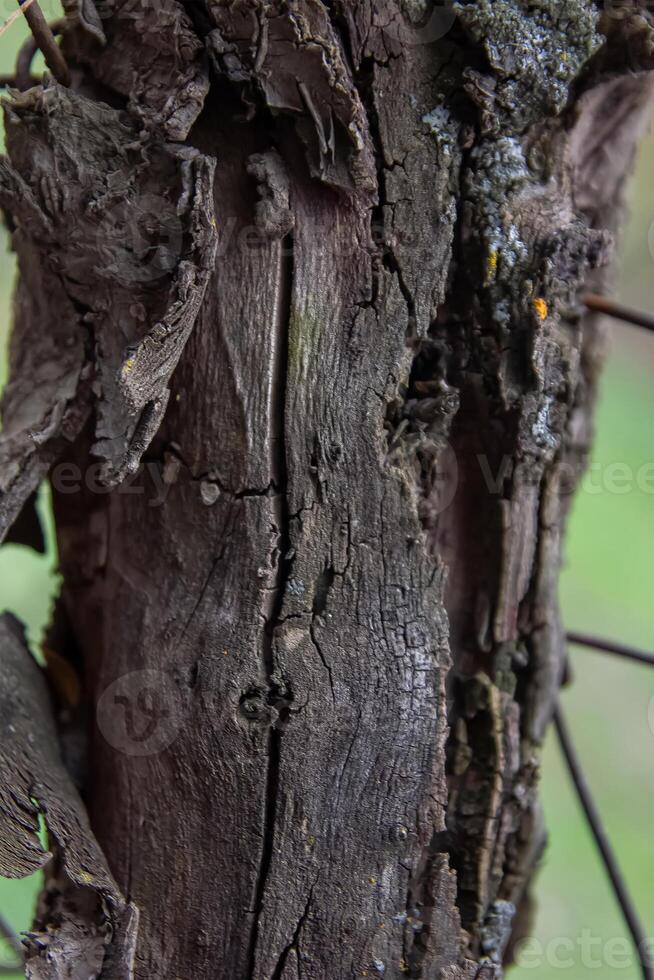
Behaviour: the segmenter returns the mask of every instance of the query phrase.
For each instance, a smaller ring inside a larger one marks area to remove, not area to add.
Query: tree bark
[[[601,11],[586,0],[488,0],[432,9],[418,0],[205,0],[135,5],[133,0],[69,0],[63,46],[74,80],[69,90],[51,81],[14,95],[6,107],[8,158],[0,162],[0,192],[19,262],[11,378],[4,398],[0,517],[5,532],[47,474],[53,491],[63,586],[46,643],[47,673],[68,776],[47,750],[32,750],[25,720],[44,697],[32,667],[16,667],[2,702],[22,720],[7,743],[3,803],[11,845],[0,853],[2,873],[23,873],[47,861],[32,833],[42,810],[54,853],[28,953],[28,975],[251,980],[352,977],[500,978],[509,941],[524,932],[528,883],[545,841],[536,790],[540,749],[566,665],[556,591],[566,510],[588,452],[601,334],[579,299],[584,289],[604,285],[633,151],[651,93],[652,26],[637,8]],[[2,652],[19,665],[20,630],[6,620]],[[25,787],[16,801],[9,779]]]

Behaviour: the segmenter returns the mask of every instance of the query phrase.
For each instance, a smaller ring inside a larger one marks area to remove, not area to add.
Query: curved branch
[[[592,648],[603,652],[612,654],[654,667],[654,654],[639,649],[631,646],[579,632],[572,631],[567,633],[567,639],[568,643],[588,648]]]
[[[647,944],[645,932],[612,847],[607,835],[577,754],[559,704],[554,712],[554,725],[576,791],[612,885],[614,893],[632,938],[637,954],[643,980],[654,980],[654,971],[647,957]]]

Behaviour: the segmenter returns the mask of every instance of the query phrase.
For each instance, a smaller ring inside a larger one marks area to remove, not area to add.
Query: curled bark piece
[[[2,432],[0,436],[0,542],[21,512],[26,502],[62,451],[81,431],[90,411],[90,391],[83,377],[84,353],[83,334],[79,327],[79,316],[51,265],[41,262],[35,252],[35,241],[43,241],[42,234],[48,232],[49,222],[40,214],[29,189],[21,179],[15,182],[16,196],[9,192],[5,180],[9,170],[0,160],[0,205],[11,206],[13,215],[21,215],[15,226],[13,244],[18,253],[21,276],[15,295],[16,328],[13,333],[10,350],[10,378],[2,397]],[[58,310],[58,316],[51,318],[50,310]]]
[[[39,980],[63,977],[129,978],[138,911],[125,902],[108,868],[104,857],[90,827],[85,809],[62,762],[47,687],[41,671],[28,650],[21,624],[7,613],[0,620],[0,649],[3,667],[0,689],[0,713],[3,729],[0,751],[0,874],[7,877],[24,877],[45,866],[53,856],[38,841],[39,814],[43,814],[55,855],[37,918],[38,929],[27,938],[27,976]],[[106,972],[103,965],[122,961],[124,972]]]
[[[57,271],[56,260],[44,261],[39,254],[38,245],[56,246],[55,226],[41,196],[45,189],[35,181],[32,185],[4,159],[0,157],[0,205],[11,218],[13,246],[18,255],[20,277],[15,296],[16,328],[12,334],[10,350],[10,377],[2,398],[2,432],[0,436],[0,541],[65,445],[76,437],[87,418],[90,406],[82,375],[84,360],[84,332],[80,328],[80,315],[73,304]]]
[[[63,0],[62,5],[65,13],[67,25],[72,29],[79,27],[98,43],[104,46],[106,41],[101,17],[94,0]]]
[[[233,81],[248,80],[274,113],[289,112],[296,116],[298,133],[305,144],[308,162],[313,176],[328,184],[374,197],[376,190],[376,174],[366,114],[324,5],[316,0],[301,0],[289,13],[282,2],[252,4],[245,0],[234,3],[218,0],[209,4],[209,13],[216,27],[207,40],[216,67]]]
[[[95,362],[94,392],[98,401],[95,452],[107,462],[107,482],[116,483],[135,466],[155,433],[167,400],[167,385],[195,321],[212,266],[215,229],[211,199],[212,161],[191,150],[180,151],[143,129],[137,119],[52,85],[17,96],[6,111],[10,164],[4,161],[0,170],[0,199],[17,228],[14,240],[23,275],[26,305],[43,304],[38,317],[27,316],[24,336],[19,323],[15,341],[17,356],[11,359],[17,381],[10,383],[6,415],[9,419],[8,435],[17,437],[24,451],[16,463],[17,474],[24,470],[30,443],[45,444],[57,435],[76,391],[84,358]],[[26,361],[37,361],[49,373],[37,390],[33,375],[25,371]],[[48,240],[47,255],[37,253],[36,241]],[[37,468],[37,483],[45,468]]]
[[[97,81],[130,100],[158,122],[168,139],[183,142],[200,113],[209,89],[208,67],[203,45],[194,31],[189,15],[177,0],[157,0],[156,5],[132,0],[112,0],[102,3],[100,20],[92,0],[71,0],[67,8],[69,19],[80,24],[83,30],[73,32],[66,38],[63,48],[70,59],[88,67]],[[121,59],[113,57],[117,46],[121,51]],[[98,46],[104,39],[107,47]]]

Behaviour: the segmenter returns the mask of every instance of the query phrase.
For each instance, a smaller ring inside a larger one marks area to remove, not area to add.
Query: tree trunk
[[[563,676],[565,655],[556,595],[563,525],[572,489],[586,458],[601,336],[579,300],[583,289],[603,283],[633,150],[648,100],[654,32],[636,7],[601,12],[587,0],[487,0],[427,10],[421,0],[161,0],[146,8],[129,0],[69,0],[63,48],[73,73],[70,90],[49,81],[14,96],[6,108],[8,159],[0,162],[0,192],[20,264],[10,381],[4,400],[0,516],[7,530],[46,473],[52,484],[63,582],[45,653],[68,777],[56,757],[49,720],[35,740],[33,718],[47,715],[40,672],[26,661],[17,624],[5,618],[1,636],[7,668],[2,700],[14,731],[5,748],[3,873],[26,873],[47,860],[34,837],[37,812],[44,811],[54,853],[28,953],[29,976],[205,980],[401,977],[466,980],[501,977],[508,942],[524,932],[528,882],[545,840],[536,792],[540,748]],[[88,806],[91,831],[72,779]]]

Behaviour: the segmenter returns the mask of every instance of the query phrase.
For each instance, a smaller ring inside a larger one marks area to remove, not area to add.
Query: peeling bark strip
[[[0,618],[0,652],[2,659],[2,686],[0,690],[0,714],[3,730],[0,751],[0,875],[22,878],[45,866],[53,855],[42,848],[38,835],[38,815],[43,815],[55,857],[48,890],[42,894],[34,930],[26,937],[26,975],[35,980],[55,980],[61,976],[117,978],[132,977],[135,933],[138,914],[134,906],[126,904],[107,867],[105,859],[90,828],[86,812],[58,751],[58,736],[44,676],[27,648],[21,625],[7,613]]]
[[[79,887],[67,850],[49,874],[44,901],[56,898],[58,957],[74,970],[89,962],[75,952],[81,929],[101,978],[131,976],[122,951],[136,941],[135,978],[314,980],[368,976],[493,980],[524,927],[528,883],[544,840],[536,789],[540,747],[560,683],[564,656],[556,590],[570,480],[586,460],[600,337],[578,296],[601,285],[622,208],[623,186],[651,90],[652,26],[647,12],[603,13],[590,0],[481,0],[447,9],[417,2],[355,0],[165,0],[145,9],[129,0],[69,2],[64,47],[74,75],[70,92],[48,82],[7,103],[9,159],[0,162],[0,201],[8,216],[21,273],[0,453],[2,534],[51,468],[63,581],[52,655],[81,663],[85,703],[92,709],[85,793],[92,825],[123,894],[141,909],[139,936],[127,916],[125,944],[110,942],[95,913],[108,894],[60,889],[60,867]],[[111,492],[68,492],[52,465],[59,459],[86,470],[97,459]],[[143,455],[167,492],[149,500],[134,481]]]
[[[163,416],[168,397],[168,382],[194,323],[213,263],[215,217],[210,195],[213,163],[192,150],[172,148],[130,116],[51,84],[16,96],[4,109],[12,163],[0,162],[0,199],[15,226],[14,241],[21,267],[16,329],[12,351],[12,366],[18,364],[4,398],[4,429],[0,443],[1,474],[0,528],[4,531],[28,492],[37,484],[61,450],[61,443],[76,438],[88,415],[91,396],[96,405],[96,455],[107,461],[106,479],[114,484],[136,469]]]

